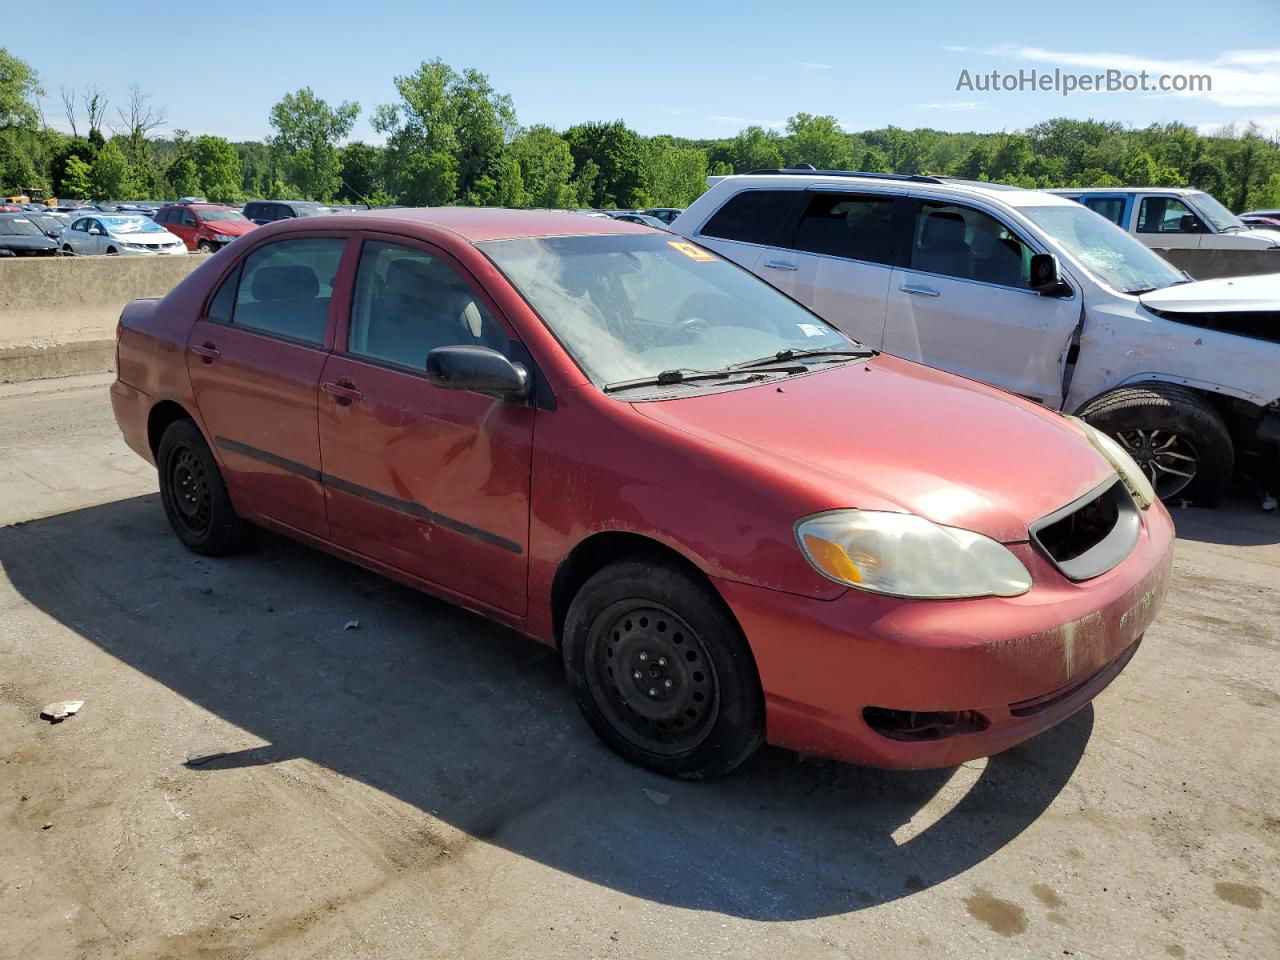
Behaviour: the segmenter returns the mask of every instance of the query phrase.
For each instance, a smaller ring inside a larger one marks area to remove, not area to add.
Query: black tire
[[[198,244],[198,252],[207,254],[211,254],[215,252],[215,248],[212,243],[206,240],[201,240]]]
[[[74,256],[75,254],[73,248],[68,244],[63,246],[62,251],[65,256]]]
[[[577,703],[597,735],[626,759],[667,776],[695,779],[725,775],[747,759],[764,740],[764,708],[759,676],[748,644],[722,600],[691,574],[659,562],[625,561],[604,568],[591,577],[574,597],[566,618],[562,648],[566,672]]]
[[[118,250],[113,247],[109,247],[106,252],[106,254],[111,256],[118,255]]]
[[[1212,505],[1220,499],[1234,472],[1234,448],[1230,433],[1220,414],[1196,392],[1182,386],[1158,382],[1151,382],[1115,389],[1092,400],[1079,410],[1079,416],[1094,427],[1110,435],[1128,449],[1152,481],[1162,499],[1173,501],[1186,499]],[[1193,474],[1188,478],[1170,471]]]
[[[157,455],[161,496],[166,515],[177,536],[190,551],[203,555],[221,555],[235,550],[244,538],[244,523],[234,510],[218,466],[200,431],[192,421],[183,419],[169,425],[162,436]]]

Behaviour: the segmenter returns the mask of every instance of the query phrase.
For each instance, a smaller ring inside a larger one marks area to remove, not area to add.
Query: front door
[[[349,322],[322,373],[319,410],[320,440],[332,538],[338,544],[456,593],[515,614],[525,613],[530,481],[534,410],[528,403],[435,387],[425,379],[426,355],[436,347],[458,344],[485,345],[511,355],[514,341],[493,306],[451,258],[433,246],[376,235],[365,240],[359,260]]]
[[[330,236],[292,237],[258,246],[226,277],[192,329],[188,343],[188,367],[196,402],[207,436],[220,458],[233,501],[246,513],[262,515],[319,538],[328,536],[317,422],[317,393],[321,373],[332,343],[331,311],[346,239]]]
[[[1202,244],[1202,238],[1208,231],[1208,227],[1186,203],[1174,196],[1145,196],[1140,199],[1135,229],[1137,236],[1147,245],[1157,248],[1199,248]]]
[[[1079,292],[1069,298],[1043,297],[1029,287],[1031,247],[1003,221],[975,208],[938,200],[920,200],[916,204],[907,266],[895,270],[890,285],[883,349],[887,352],[954,372],[1038,401],[1056,410],[1062,403],[1062,374],[1070,338],[1080,316]]]

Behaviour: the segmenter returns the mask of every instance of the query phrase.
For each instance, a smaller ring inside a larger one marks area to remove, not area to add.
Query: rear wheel
[[[726,774],[748,758],[764,739],[763,699],[754,660],[737,624],[710,589],[682,570],[659,563],[632,561],[609,566],[591,577],[575,597],[565,620],[563,656],[575,698],[595,733],[626,759],[666,775],[694,779]]]
[[[1234,449],[1228,428],[1219,413],[1195,392],[1179,385],[1152,382],[1116,389],[1089,402],[1078,414],[1094,427],[1113,436],[1126,449],[1144,471],[1162,500],[1186,499],[1216,504],[1230,479],[1234,463]]]
[[[157,457],[161,497],[167,517],[176,534],[188,549],[203,555],[219,555],[235,550],[243,538],[244,524],[232,506],[227,489],[212,453],[199,430],[191,420],[176,420],[165,431],[159,444]]]

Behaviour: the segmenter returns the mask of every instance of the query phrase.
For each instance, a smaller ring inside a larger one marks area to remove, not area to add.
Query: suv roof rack
[[[939,184],[945,182],[940,178],[928,175],[912,174],[880,173],[842,170],[820,170],[808,166],[801,168],[758,168],[747,171],[746,175],[778,174],[787,175],[812,175],[894,180]]]

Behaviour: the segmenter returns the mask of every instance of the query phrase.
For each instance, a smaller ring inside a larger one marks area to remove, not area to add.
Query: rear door
[[[790,293],[795,281],[790,275],[795,268],[782,241],[791,228],[793,212],[804,198],[803,190],[747,189],[733,195],[694,232],[693,239],[758,275],[785,292]]]
[[[1081,312],[1078,291],[1068,298],[1044,297],[1029,288],[1030,255],[1046,251],[1034,246],[1002,217],[969,205],[922,197],[912,201],[911,229],[905,266],[893,270],[883,347],[886,352],[958,373],[1038,401],[1054,409],[1061,405],[1062,375],[1068,344]]]
[[[327,232],[291,236],[255,246],[225,277],[192,329],[188,343],[188,368],[201,420],[220,460],[236,506],[314,536],[327,538],[329,530],[321,481],[321,463],[317,421],[317,392],[322,369],[333,343],[333,331],[345,281],[341,269],[346,237]]]
[[[883,341],[889,287],[899,245],[899,218],[905,215],[906,198],[888,192],[812,190],[807,191],[793,231],[786,245],[790,248],[773,270],[789,275],[787,281],[776,285],[860,342],[878,349]]]
[[[432,348],[457,344],[488,346],[524,363],[529,362],[494,304],[446,252],[425,243],[376,234],[366,237],[360,259],[348,326],[323,371],[319,409],[320,439],[332,536],[338,544],[462,595],[515,614],[525,613],[531,457],[535,409],[530,403],[435,387],[425,377],[426,358]]]

